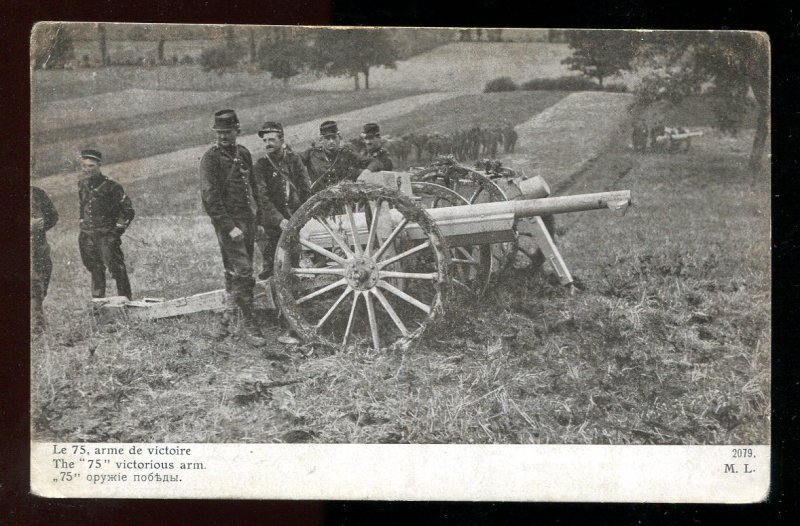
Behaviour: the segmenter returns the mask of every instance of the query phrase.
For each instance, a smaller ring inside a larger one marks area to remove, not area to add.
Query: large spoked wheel
[[[413,175],[412,180],[416,182],[424,182],[437,184],[445,187],[457,193],[466,199],[468,204],[504,201],[510,200],[504,190],[487,176],[476,171],[457,165],[442,165],[429,167]],[[492,257],[491,268],[491,273],[499,273],[507,269],[513,264],[517,251],[517,241],[493,244],[491,252]]]
[[[479,295],[485,291],[489,283],[492,263],[491,245],[454,246],[450,246],[451,272],[453,284],[464,290]],[[455,192],[441,185],[427,182],[412,182],[412,188],[414,195],[425,209],[469,205],[468,199]]]
[[[393,189],[360,183],[342,183],[314,195],[293,215],[281,236],[276,253],[274,283],[278,305],[290,326],[305,341],[345,347],[349,344],[369,343],[373,348],[407,349],[442,312],[451,279],[449,249],[439,230],[425,211],[410,198]]]

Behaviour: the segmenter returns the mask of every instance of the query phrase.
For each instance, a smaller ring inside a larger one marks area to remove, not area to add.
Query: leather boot
[[[215,338],[220,340],[226,338],[230,333],[232,325],[234,325],[236,316],[237,308],[236,304],[233,298],[230,294],[226,294],[224,310],[222,312],[222,317],[214,335]]]
[[[254,313],[254,310],[251,303],[251,305],[243,306],[241,309],[243,317],[245,333],[245,339],[252,347],[262,347],[266,345],[266,339],[264,338],[257,320]]]

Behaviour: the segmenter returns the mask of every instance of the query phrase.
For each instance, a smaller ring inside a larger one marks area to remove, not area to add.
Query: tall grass
[[[583,289],[573,296],[545,274],[519,268],[501,276],[481,300],[459,299],[458,304],[412,351],[396,355],[353,346],[334,355],[305,345],[292,349],[289,361],[265,360],[259,351],[248,347],[236,336],[218,342],[212,334],[217,315],[203,314],[155,322],[123,321],[99,326],[88,313],[89,279],[77,256],[77,222],[68,215],[50,234],[55,266],[51,291],[45,303],[51,330],[32,347],[32,410],[34,438],[57,440],[247,442],[432,443],[726,444],[769,442],[770,330],[769,190],[767,182],[756,182],[744,171],[749,134],[731,140],[708,132],[689,155],[635,154],[621,147],[611,148],[570,183],[565,191],[631,188],[636,204],[623,219],[601,211],[560,218],[560,250]],[[197,189],[189,175],[182,183],[169,187],[170,198],[188,205],[181,215],[165,215],[165,201],[145,201],[123,242],[136,296],[176,296],[222,287],[221,263],[210,223],[187,204],[196,202]],[[282,330],[272,313],[262,314],[270,350],[282,350],[275,338]],[[159,187],[153,179],[137,188],[137,195],[153,195]],[[58,209],[74,207],[74,195],[55,196]]]

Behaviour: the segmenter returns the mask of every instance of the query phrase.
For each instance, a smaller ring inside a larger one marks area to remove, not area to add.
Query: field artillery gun
[[[468,199],[463,205],[424,208],[422,200],[449,195],[455,202],[463,197],[447,186],[423,181],[412,181],[411,174],[398,172],[364,174],[358,183],[343,183],[314,195],[293,215],[280,238],[275,263],[274,288],[276,304],[291,327],[304,341],[344,347],[361,339],[367,340],[373,348],[405,349],[447,310],[447,299],[455,285],[464,285],[471,290],[483,290],[487,272],[496,258],[490,253],[492,245],[514,243],[519,239],[516,228],[520,221],[556,214],[599,209],[611,209],[624,213],[631,201],[629,190],[559,197],[526,198],[480,202]],[[419,191],[423,184],[430,185],[421,196]]]
[[[680,127],[676,128],[665,127],[663,133],[655,137],[655,144],[659,147],[670,153],[682,151],[690,151],[692,138],[703,136],[703,132],[697,131],[693,132]]]
[[[256,295],[263,307],[278,309],[298,336],[307,342],[340,347],[364,340],[374,348],[405,349],[447,310],[451,291],[458,289],[481,294],[493,273],[500,271],[514,246],[518,248],[525,224],[532,221],[538,236],[534,242],[558,269],[563,267],[562,284],[572,280],[541,217],[563,213],[609,208],[624,214],[631,201],[629,190],[559,197],[541,197],[550,193],[546,183],[536,178],[517,180],[513,177],[488,177],[471,170],[457,170],[446,185],[433,182],[440,174],[425,179],[425,175],[396,172],[364,173],[357,183],[342,183],[313,195],[290,219],[280,238],[274,264],[274,277],[256,284]],[[225,308],[225,291],[219,290],[166,301],[144,299],[136,302],[113,297],[94,302],[99,314],[142,319],[155,319]]]

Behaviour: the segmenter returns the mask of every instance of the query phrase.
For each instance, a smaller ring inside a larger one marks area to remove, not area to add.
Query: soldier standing
[[[299,155],[288,149],[284,141],[284,131],[281,123],[267,121],[257,133],[264,142],[267,154],[256,162],[254,169],[259,198],[259,226],[263,227],[264,233],[259,242],[259,247],[263,257],[263,268],[258,279],[265,279],[272,275],[275,252],[282,228],[291,216],[311,195],[311,185],[306,168]]]
[[[120,184],[110,179],[101,173],[102,153],[96,150],[82,150],[81,155],[81,168],[84,178],[79,181],[80,230],[79,237],[79,248],[83,265],[91,272],[92,298],[105,298],[106,280],[105,272],[107,267],[116,282],[118,295],[132,299],[131,288],[121,246],[121,236],[129,226],[135,214],[131,201]]]
[[[355,181],[359,174],[358,164],[359,160],[358,155],[349,148],[341,145],[341,137],[336,121],[325,121],[320,126],[319,146],[313,145],[300,156],[307,170],[311,183],[311,191],[316,192],[345,180]]]
[[[47,293],[52,269],[49,245],[46,238],[46,232],[58,222],[58,214],[47,194],[38,187],[31,187],[30,204],[30,213],[31,269],[31,316],[32,328],[34,335],[43,332],[45,328],[45,320],[43,310],[43,301]]]
[[[220,247],[225,273],[225,283],[228,305],[223,317],[220,338],[227,335],[233,311],[238,306],[244,319],[247,342],[256,348],[266,344],[255,317],[253,301],[253,290],[255,282],[253,275],[254,240],[256,231],[257,199],[251,154],[247,148],[235,142],[240,130],[239,120],[234,110],[228,109],[215,112],[213,129],[217,135],[217,143],[204,154],[200,166],[200,174],[202,178],[202,203],[213,224]]]
[[[363,130],[361,134],[366,147],[366,151],[359,161],[359,170],[368,170],[373,172],[382,171],[389,171],[393,169],[393,164],[388,152],[383,147],[384,142],[380,135],[380,126],[376,123],[368,123],[363,126]]]

